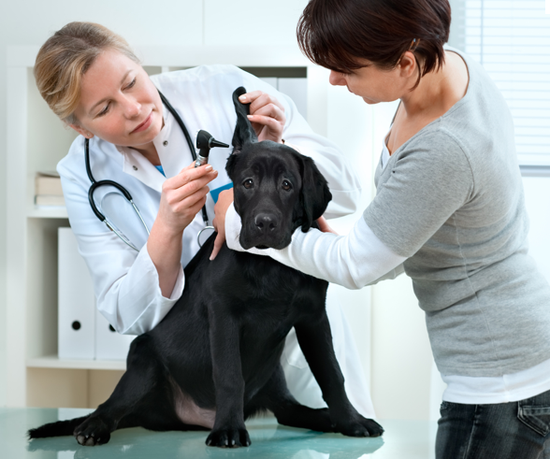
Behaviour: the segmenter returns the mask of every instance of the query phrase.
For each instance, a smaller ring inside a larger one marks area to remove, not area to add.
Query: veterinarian
[[[39,50],[34,70],[39,91],[56,115],[79,134],[66,156],[58,165],[70,223],[93,279],[98,308],[117,332],[136,335],[149,331],[159,323],[182,294],[185,282],[183,269],[199,249],[198,234],[205,226],[202,208],[213,218],[215,201],[220,191],[232,185],[225,172],[225,162],[231,150],[218,148],[210,152],[210,164],[195,168],[190,148],[173,114],[160,99],[159,90],[178,113],[193,138],[200,129],[206,130],[219,140],[230,144],[237,121],[231,95],[239,85],[249,89],[247,96],[251,102],[251,120],[260,138],[281,142],[283,137],[312,157],[331,184],[333,199],[328,210],[330,216],[339,216],[352,212],[361,187],[351,167],[333,144],[314,134],[291,100],[257,78],[233,66],[206,66],[149,77],[124,39],[97,23],[70,23],[54,34]],[[371,401],[351,333],[339,307],[329,305],[329,316],[334,336],[336,353],[346,379],[346,386],[351,402],[366,417],[374,417]],[[291,391],[300,402],[315,408],[325,406],[319,389],[292,333],[287,340],[282,361]],[[139,250],[134,250],[97,218],[90,205],[88,194],[91,183],[84,163],[87,138],[90,168],[96,180],[113,180],[128,190],[150,231],[150,235],[120,191],[112,186],[101,186],[94,192],[93,202]]]
[[[419,304],[426,314],[426,321],[435,361],[446,384],[436,442],[437,459],[521,459],[550,458],[550,287],[527,253],[528,221],[514,142],[513,121],[505,100],[482,67],[463,52],[442,46],[448,41],[451,16],[448,0],[387,1],[381,0],[311,0],[303,12],[297,31],[300,47],[312,61],[330,70],[330,84],[344,86],[369,104],[399,100],[399,105],[384,142],[375,177],[378,193],[348,235],[337,236],[322,222],[325,232],[312,230],[307,233],[296,231],[288,249],[259,251],[308,274],[352,288],[360,288],[403,271],[411,277]],[[222,226],[224,217],[228,246],[238,250],[239,220],[232,207],[224,214],[231,197],[226,191],[217,205],[216,226]]]

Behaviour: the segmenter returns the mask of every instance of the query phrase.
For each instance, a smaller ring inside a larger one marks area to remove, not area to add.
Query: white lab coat
[[[147,232],[126,200],[113,187],[100,187],[93,196],[97,206],[141,251],[136,252],[125,244],[94,215],[88,201],[89,178],[86,173],[84,159],[84,138],[80,135],[73,143],[67,156],[59,162],[57,169],[60,174],[70,223],[78,242],[79,250],[92,274],[98,309],[118,332],[125,334],[142,334],[159,323],[182,294],[185,281],[182,268],[170,298],[163,297],[159,287],[158,275],[146,248]],[[231,95],[237,87],[244,86],[248,92],[258,89],[273,95],[283,104],[287,120],[283,135],[287,142],[315,160],[316,164],[328,181],[333,197],[325,215],[330,219],[353,212],[362,188],[351,166],[333,144],[313,132],[290,99],[259,79],[233,66],[202,66],[193,69],[161,74],[150,78],[181,116],[193,140],[200,129],[206,130],[218,140],[231,145],[236,117]],[[151,228],[157,214],[164,177],[151,163],[135,150],[114,145],[95,137],[90,140],[91,167],[96,180],[110,179],[118,182],[130,192],[147,225]],[[374,414],[353,340],[338,305],[329,303],[328,308],[338,358],[341,363],[352,403],[362,412],[370,417]],[[172,177],[193,161],[183,134],[174,117],[164,106],[164,127],[154,141],[166,177]],[[306,400],[310,406],[324,406],[320,393],[313,395],[317,389],[294,338],[290,336],[283,361],[291,390],[299,401]],[[205,226],[200,212],[184,232],[181,262],[184,267],[198,250],[197,233]],[[225,171],[225,162],[232,149],[214,148],[210,153],[209,162],[220,174],[209,186],[212,191],[231,183]],[[211,224],[214,215],[214,201],[209,194],[206,205]]]

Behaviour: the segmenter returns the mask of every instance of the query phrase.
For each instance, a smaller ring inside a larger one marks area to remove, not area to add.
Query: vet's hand
[[[171,232],[176,233],[182,232],[191,222],[206,202],[206,196],[209,191],[207,184],[217,177],[218,173],[209,164],[194,168],[194,162],[175,176],[168,179],[163,184],[158,215],[157,218],[163,225],[167,229]]]
[[[223,245],[225,241],[225,216],[228,209],[234,199],[233,188],[222,191],[219,195],[218,200],[214,208],[215,213],[215,217],[212,223],[217,232],[217,236],[214,242],[214,246],[209,260],[214,260]]]
[[[327,233],[328,233],[339,234],[329,226],[327,221],[322,215],[317,221],[320,231]]]
[[[260,141],[265,140],[271,140],[281,144],[284,126],[286,121],[283,105],[277,99],[270,95],[258,90],[244,94],[239,97],[240,102],[245,103],[250,103],[250,114],[248,117]]]

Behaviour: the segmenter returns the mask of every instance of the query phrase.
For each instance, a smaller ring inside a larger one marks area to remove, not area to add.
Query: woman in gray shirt
[[[298,25],[298,39],[303,51],[314,62],[331,70],[330,83],[344,86],[370,104],[401,100],[385,144],[375,178],[378,194],[348,235],[339,236],[326,231],[296,232],[289,248],[256,251],[314,276],[357,289],[404,271],[411,277],[420,307],[424,310],[434,358],[448,388],[444,393],[436,445],[437,459],[469,458],[522,459],[550,457],[550,288],[527,253],[526,239],[528,226],[521,179],[515,151],[512,117],[501,94],[480,65],[458,51],[443,47],[449,36],[450,10],[448,0],[310,0]],[[219,230],[224,219],[228,246],[238,250],[239,219],[231,205],[225,214],[231,196],[225,195],[216,212]]]

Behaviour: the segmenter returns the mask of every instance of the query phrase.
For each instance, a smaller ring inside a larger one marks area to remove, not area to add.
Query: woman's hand
[[[207,184],[218,175],[211,165],[206,165],[195,168],[193,163],[175,176],[166,180],[163,185],[158,214],[152,227],[147,243],[147,249],[150,257],[157,270],[160,289],[164,297],[170,298],[176,282],[178,274],[181,269],[182,235],[184,229],[188,226],[205,203],[207,194],[209,190]]]
[[[271,140],[281,144],[286,118],[282,104],[277,99],[270,95],[258,90],[241,95],[239,99],[241,103],[250,103],[250,114],[248,117],[258,137],[258,141],[267,140]]]
[[[195,168],[193,163],[174,176],[168,179],[163,184],[159,210],[156,221],[162,224],[169,231],[175,233],[181,233],[189,225],[196,215],[204,205],[206,200],[206,196],[209,191],[207,184],[217,177],[218,173],[209,164]]]
[[[228,208],[234,200],[233,192],[233,188],[222,191],[219,195],[218,200],[214,208],[215,213],[215,217],[212,223],[217,232],[217,236],[215,240],[213,249],[209,260],[214,260],[223,245],[225,241],[225,216]]]
[[[318,225],[321,232],[337,234],[339,234],[329,226],[327,221],[322,215],[320,218],[316,220]]]

